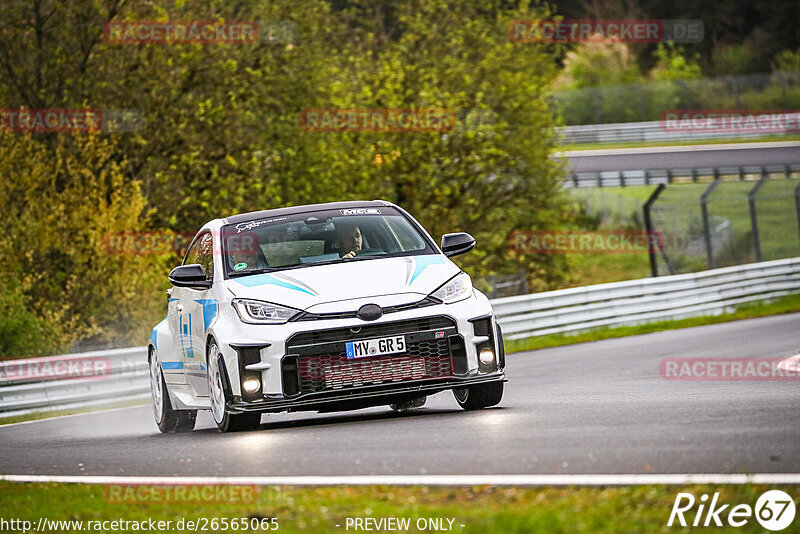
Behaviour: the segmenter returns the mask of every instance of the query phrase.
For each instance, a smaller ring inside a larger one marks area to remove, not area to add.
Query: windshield
[[[289,216],[255,219],[223,227],[224,253],[223,258],[227,275],[233,277],[290,268],[394,256],[432,254],[437,252],[403,214],[391,207],[330,210],[303,213]]]

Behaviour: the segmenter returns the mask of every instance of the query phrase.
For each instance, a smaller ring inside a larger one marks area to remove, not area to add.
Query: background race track
[[[400,415],[383,408],[331,414],[300,413],[264,415],[260,431],[225,435],[218,433],[208,412],[200,412],[196,432],[174,435],[159,435],[149,405],[0,427],[0,472],[7,474],[161,476],[269,476],[334,475],[678,473],[800,473],[800,381],[682,382],[662,380],[658,362],[665,357],[790,357],[800,349],[800,313],[649,334],[510,355],[505,397],[500,407],[477,412],[462,412],[448,391],[432,397],[420,411]]]
[[[688,168],[787,165],[800,163],[800,142],[779,142],[775,143],[754,143],[686,146],[572,151],[562,154],[568,158],[570,172],[614,171],[664,169],[684,169]]]

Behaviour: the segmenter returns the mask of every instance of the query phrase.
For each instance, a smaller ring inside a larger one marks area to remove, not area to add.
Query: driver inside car
[[[357,252],[361,250],[363,242],[361,232],[358,226],[345,223],[341,223],[336,226],[338,251],[340,258],[352,258],[356,256]]]

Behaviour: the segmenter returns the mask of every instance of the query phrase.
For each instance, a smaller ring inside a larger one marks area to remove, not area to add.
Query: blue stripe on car
[[[236,280],[238,283],[247,287],[251,287],[263,285],[274,285],[306,293],[313,296],[314,294],[310,291],[303,288],[297,285],[281,280],[270,274],[266,273],[263,274],[255,275]]]
[[[441,256],[437,255],[428,255],[424,256],[419,256],[415,257],[415,267],[414,272],[408,284],[411,285],[418,276],[430,265],[440,264],[444,264],[444,260]]]

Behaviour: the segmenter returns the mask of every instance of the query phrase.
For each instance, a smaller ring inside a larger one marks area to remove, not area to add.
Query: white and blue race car
[[[445,234],[439,247],[417,221],[397,205],[383,201],[307,205],[242,214],[208,222],[194,237],[181,266],[171,270],[167,317],[152,330],[148,350],[154,416],[161,432],[192,431],[198,410],[210,410],[221,432],[258,428],[263,412],[310,410],[324,412],[388,405],[399,411],[421,406],[428,395],[450,389],[463,409],[479,409],[500,403],[505,379],[503,340],[488,299],[472,286],[470,278],[448,258],[472,250],[476,241],[467,233]]]

